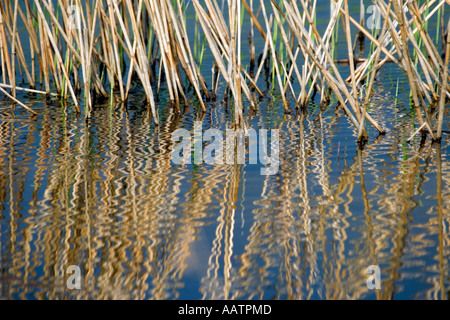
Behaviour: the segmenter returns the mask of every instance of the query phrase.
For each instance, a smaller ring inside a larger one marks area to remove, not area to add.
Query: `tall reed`
[[[328,103],[330,89],[358,132],[358,141],[364,142],[368,135],[364,124],[366,120],[382,134],[386,130],[372,118],[367,107],[375,89],[375,77],[385,64],[394,63],[406,74],[409,81],[413,107],[423,134],[428,133],[432,139],[440,140],[444,111],[450,92],[448,85],[448,61],[443,61],[440,51],[448,51],[444,24],[446,0],[430,0],[421,6],[417,1],[381,0],[374,1],[381,14],[381,32],[370,30],[365,21],[363,6],[359,23],[351,17],[348,0],[330,0],[331,14],[325,30],[320,30],[316,21],[317,1],[294,0],[266,1],[228,0],[220,3],[216,0],[193,1],[171,0],[88,0],[28,0],[20,1],[0,0],[0,85],[3,95],[18,104],[17,91],[32,90],[36,93],[59,96],[63,102],[71,102],[76,111],[90,117],[94,103],[99,99],[127,101],[130,94],[138,87],[144,94],[155,124],[159,125],[159,109],[157,102],[163,86],[176,113],[196,96],[201,114],[207,111],[209,98],[217,99],[217,90],[220,79],[226,83],[225,98],[231,93],[234,109],[234,125],[245,129],[244,113],[246,104],[255,111],[262,93],[258,86],[262,69],[271,63],[273,87],[279,91],[285,112],[295,108],[305,109],[319,92],[321,103]],[[345,36],[347,60],[349,69],[338,66],[335,55],[337,36],[341,27]],[[213,55],[213,77],[211,88],[205,82],[203,56],[208,53]],[[369,40],[372,47],[367,57],[355,56],[355,46],[352,39]],[[247,36],[249,43],[250,70],[244,67],[242,42]],[[189,30],[187,12],[193,12],[197,22],[193,42]],[[430,19],[437,19],[439,33],[434,42],[428,32]],[[256,41],[261,36],[265,45],[257,63]],[[242,34],[244,20],[250,22],[249,35]],[[439,104],[438,112],[427,106]],[[351,75],[344,80],[343,73],[347,72]],[[439,50],[439,41],[443,42],[443,50]],[[365,87],[366,95],[360,94]],[[26,50],[25,41],[30,44]]]

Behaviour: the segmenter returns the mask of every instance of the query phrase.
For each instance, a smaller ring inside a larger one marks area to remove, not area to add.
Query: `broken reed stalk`
[[[429,19],[439,15],[442,38],[444,34],[445,0],[430,0],[420,7],[416,0],[405,3],[399,0],[374,0],[380,9],[383,28],[378,38],[368,30],[363,18],[358,22],[351,17],[347,0],[329,0],[334,9],[324,34],[320,34],[316,21],[317,1],[271,0],[269,7],[268,1],[228,0],[226,10],[216,0],[192,1],[187,3],[180,0],[108,0],[104,1],[56,0],[0,0],[0,41],[1,89],[16,101],[16,91],[60,96],[64,100],[69,98],[73,101],[76,112],[80,112],[79,93],[84,93],[84,110],[87,118],[96,98],[107,97],[126,101],[135,87],[140,85],[147,99],[155,124],[159,124],[158,109],[154,98],[164,84],[175,112],[181,112],[181,105],[190,103],[189,88],[197,98],[202,112],[208,110],[204,99],[215,98],[220,79],[224,80],[233,97],[235,127],[244,127],[244,107],[247,102],[254,111],[257,104],[253,93],[264,96],[257,84],[264,66],[271,62],[272,79],[277,85],[286,112],[293,107],[287,97],[290,92],[295,99],[295,107],[305,108],[318,91],[321,102],[329,101],[328,90],[334,93],[339,103],[358,131],[358,142],[368,136],[363,127],[366,119],[382,134],[384,129],[367,113],[367,107],[374,89],[375,78],[379,70],[388,62],[393,62],[406,73],[410,84],[414,109],[418,116],[420,129],[428,131],[433,139],[439,139],[442,129],[445,102],[450,93],[448,86],[448,52],[444,64],[437,48],[437,41],[433,41],[427,31]],[[339,16],[343,22],[350,76],[344,81],[341,70],[337,67],[330,43],[339,30]],[[356,27],[360,37],[365,37],[376,47],[366,59],[359,56],[355,61],[351,30]],[[200,68],[205,48],[197,48],[201,35],[213,57],[213,72],[212,87],[208,88]],[[242,62],[242,25],[244,8],[250,24],[249,45],[250,75]],[[187,5],[192,7],[200,27],[195,35],[196,51],[192,52],[186,18]],[[436,137],[432,131],[429,112],[424,104],[438,100],[439,106]],[[256,73],[252,70],[256,63],[255,43],[260,35],[265,43]],[[29,56],[26,58],[19,26],[29,37]],[[360,100],[358,92],[360,84],[369,76],[366,96]],[[18,86],[16,71],[28,82],[29,90]],[[299,92],[295,92],[294,81],[298,82]],[[76,8],[73,16],[68,8]],[[43,90],[33,90],[37,85]],[[410,55],[413,49],[414,60]]]
[[[1,87],[0,88],[0,92],[1,92],[13,101],[18,104],[25,108],[26,110],[35,115],[37,114],[36,112],[18,100],[13,96],[9,94],[6,90]]]

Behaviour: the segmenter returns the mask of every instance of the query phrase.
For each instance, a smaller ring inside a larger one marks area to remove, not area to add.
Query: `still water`
[[[335,112],[336,100],[327,109],[313,103],[303,112],[284,113],[282,103],[268,81],[260,84],[266,93],[256,112],[246,110],[245,119],[249,129],[280,129],[279,169],[276,175],[260,175],[261,164],[178,165],[171,162],[172,132],[181,128],[192,132],[195,121],[202,121],[203,130],[212,128],[224,131],[233,123],[232,106],[220,100],[210,103],[207,114],[199,115],[195,97],[181,114],[175,114],[163,95],[158,103],[162,126],[155,127],[138,88],[128,104],[113,103],[96,106],[89,120],[78,117],[70,106],[62,106],[59,101],[25,94],[18,95],[39,113],[34,119],[22,109],[3,99],[0,106],[0,298],[5,299],[448,299],[450,294],[450,137],[445,135],[441,145],[432,145],[429,140],[422,146],[418,138],[410,144],[405,142],[414,131],[414,116],[408,102],[409,88],[404,74],[393,66],[381,70],[370,111],[375,120],[389,131],[384,137],[368,126],[370,141],[361,151],[356,144],[357,132],[342,112]],[[81,269],[81,290],[69,290],[67,268],[73,264]],[[369,290],[367,268],[372,265],[380,266],[381,290]]]

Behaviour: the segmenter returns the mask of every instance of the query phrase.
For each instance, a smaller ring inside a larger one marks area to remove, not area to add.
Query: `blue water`
[[[450,178],[449,137],[445,134],[441,145],[431,144],[429,137],[422,146],[418,137],[406,143],[418,125],[409,102],[409,84],[405,74],[392,63],[379,72],[369,112],[387,132],[383,137],[367,123],[369,141],[362,150],[357,146],[357,131],[342,111],[336,111],[337,101],[333,96],[329,107],[321,106],[318,96],[304,112],[293,109],[285,113],[277,86],[272,84],[271,75],[264,72],[258,84],[265,95],[254,113],[246,103],[244,119],[248,128],[280,130],[280,166],[276,175],[261,176],[262,164],[178,165],[171,162],[171,134],[177,129],[193,130],[194,121],[202,121],[203,129],[215,128],[223,132],[233,124],[233,106],[220,99],[207,103],[207,113],[201,116],[194,94],[189,106],[182,106],[181,115],[173,112],[163,85],[158,104],[161,126],[156,127],[145,104],[142,89],[136,88],[127,104],[115,103],[97,104],[88,120],[75,114],[71,105],[61,105],[58,100],[18,93],[18,97],[39,114],[35,117],[4,99],[0,105],[0,298],[5,299],[448,299],[450,284]],[[378,264],[381,271],[381,290],[370,290],[367,286],[367,267]],[[81,290],[70,290],[67,286],[69,265],[77,265],[81,271]],[[207,51],[203,66],[209,85],[212,57]],[[342,35],[338,47],[338,58],[345,57],[346,45]],[[445,115],[445,130],[450,130],[448,109]],[[257,37],[257,52],[261,52],[264,42]],[[340,65],[343,74],[348,74],[348,65]],[[352,11],[357,18],[359,9],[352,5]],[[320,15],[319,26],[327,20]],[[247,52],[242,59],[248,62]],[[219,92],[225,91],[222,83]]]

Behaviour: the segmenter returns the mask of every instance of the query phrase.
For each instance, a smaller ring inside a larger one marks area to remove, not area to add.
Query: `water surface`
[[[171,133],[182,127],[192,132],[195,121],[202,121],[203,129],[215,128],[224,131],[232,125],[233,107],[220,100],[208,103],[208,113],[199,116],[194,97],[181,114],[175,114],[163,92],[158,103],[162,125],[156,128],[138,87],[128,103],[96,104],[90,119],[77,116],[69,105],[61,105],[59,101],[20,93],[19,97],[39,113],[35,118],[5,99],[0,104],[0,298],[5,299],[448,299],[450,294],[450,150],[449,137],[445,135],[441,145],[432,145],[429,140],[421,147],[419,137],[410,144],[405,142],[414,131],[414,113],[409,104],[409,87],[404,74],[393,65],[380,71],[370,113],[389,132],[383,137],[368,125],[369,142],[361,151],[356,143],[357,132],[342,111],[335,112],[336,100],[327,109],[313,101],[305,112],[284,112],[277,90],[271,90],[270,75],[265,75],[259,84],[266,94],[255,112],[245,109],[245,119],[249,128],[280,130],[280,168],[275,176],[260,176],[261,164],[177,165],[171,161]],[[69,290],[66,285],[69,265],[78,265],[82,272],[82,290]],[[372,265],[380,266],[382,290],[368,290],[366,269]],[[211,68],[211,57],[206,55],[205,68]],[[340,41],[340,50],[345,53],[345,42]],[[445,129],[449,130],[447,111]]]

